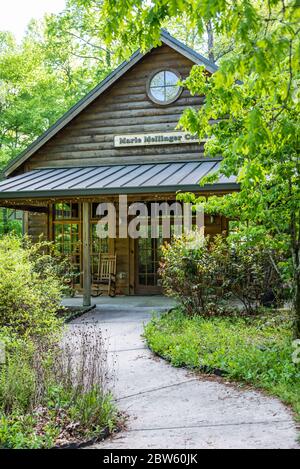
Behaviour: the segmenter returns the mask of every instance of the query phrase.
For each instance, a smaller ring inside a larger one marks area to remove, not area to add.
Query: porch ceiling
[[[179,190],[190,191],[199,191],[199,183],[203,178],[216,172],[220,164],[220,160],[212,160],[183,162],[143,164],[109,165],[102,166],[67,168],[45,169],[38,169],[5,180],[0,183],[0,201],[5,200],[23,198],[48,198],[62,196],[87,196],[91,195],[170,192]],[[234,177],[228,178],[222,176],[216,183],[203,186],[200,190],[237,190],[239,186]]]

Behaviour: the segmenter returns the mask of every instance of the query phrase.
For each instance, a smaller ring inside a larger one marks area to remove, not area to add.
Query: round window
[[[180,79],[180,75],[174,71],[168,70],[164,70],[155,73],[150,79],[148,86],[148,94],[151,100],[159,104],[167,104],[171,103],[176,100],[179,96],[181,92],[181,87],[177,84]]]

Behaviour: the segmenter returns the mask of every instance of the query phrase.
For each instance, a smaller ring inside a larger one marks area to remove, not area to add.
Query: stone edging
[[[93,306],[88,307],[81,311],[79,311],[71,317],[68,318],[64,321],[65,323],[69,323],[74,320],[78,318],[87,313],[96,308],[96,305],[91,305]]]

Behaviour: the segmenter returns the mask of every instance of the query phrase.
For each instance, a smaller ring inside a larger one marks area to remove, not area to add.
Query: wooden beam
[[[87,307],[91,305],[91,266],[90,243],[90,227],[91,209],[91,204],[85,201],[82,205],[83,214],[82,217],[82,223],[83,261],[83,306]]]
[[[5,208],[9,208],[13,210],[20,210],[37,213],[48,213],[49,211],[48,207],[46,206],[37,206],[19,203],[9,202],[5,201],[1,201],[0,203],[0,207]]]

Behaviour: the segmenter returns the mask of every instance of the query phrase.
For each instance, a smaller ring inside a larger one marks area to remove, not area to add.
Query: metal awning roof
[[[175,192],[179,190],[192,191],[200,191],[199,183],[204,176],[210,175],[217,171],[220,164],[219,160],[164,163],[113,165],[69,168],[41,169],[34,170],[5,180],[0,183],[0,199],[41,198],[64,196],[83,196],[109,194]],[[202,187],[201,190],[230,190],[239,189],[234,177],[228,178],[221,176],[218,182]]]

